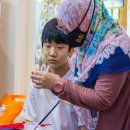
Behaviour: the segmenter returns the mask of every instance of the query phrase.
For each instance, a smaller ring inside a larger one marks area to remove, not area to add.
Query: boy
[[[73,77],[71,72],[69,69],[68,59],[72,54],[72,50],[70,46],[60,37],[60,32],[57,28],[57,21],[54,17],[54,19],[50,20],[45,26],[42,33],[42,44],[44,57],[46,58],[47,67],[47,71],[57,74],[65,79],[72,79]],[[60,99],[54,95],[53,95],[51,91],[44,89],[36,89],[32,84],[29,91],[25,104],[22,111],[21,116],[25,118],[27,120],[33,122],[40,122],[42,119],[49,111]],[[77,116],[73,105],[65,101],[61,100],[60,104],[55,108],[53,112],[49,115],[43,123],[49,124],[53,124],[52,125],[44,128],[44,130],[46,129],[53,130],[80,130],[85,128],[79,127],[83,125],[82,124],[79,120],[80,120]]]

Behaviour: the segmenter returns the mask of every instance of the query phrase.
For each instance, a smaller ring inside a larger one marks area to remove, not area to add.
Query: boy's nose
[[[50,56],[56,56],[56,50],[53,46],[50,50]]]

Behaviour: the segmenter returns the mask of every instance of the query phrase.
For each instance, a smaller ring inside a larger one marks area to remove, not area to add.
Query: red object
[[[23,123],[18,123],[5,125],[0,125],[0,128],[15,128],[20,129],[24,128],[24,123],[26,122],[21,122]]]
[[[42,124],[39,126],[44,127],[48,125],[53,125],[51,124]]]
[[[24,123],[26,122],[21,122],[23,123],[17,123],[5,125],[0,125],[0,130],[2,128],[6,128],[19,129],[23,129],[24,127]],[[41,127],[44,127],[48,125],[52,125],[50,124],[41,124]]]

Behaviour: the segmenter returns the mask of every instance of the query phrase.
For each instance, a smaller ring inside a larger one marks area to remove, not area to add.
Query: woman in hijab
[[[76,105],[89,109],[91,112],[91,117],[94,119],[98,119],[95,130],[130,130],[130,66],[130,39],[123,28],[118,25],[112,18],[108,13],[107,9],[106,9],[102,0],[64,0],[60,5],[57,11],[58,26],[57,27],[61,30],[61,34],[65,39],[74,49],[74,55],[70,61],[70,65],[74,75],[75,82],[69,80],[65,80],[61,79],[58,75],[53,74],[44,72],[33,72],[31,77],[37,88],[46,88],[52,90],[52,92],[60,98],[68,101]],[[79,115],[80,113],[83,120],[84,119],[83,115],[78,111]]]

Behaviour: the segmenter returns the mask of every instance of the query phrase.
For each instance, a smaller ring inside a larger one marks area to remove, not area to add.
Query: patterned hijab
[[[79,82],[83,83],[83,85],[89,87],[89,88],[93,88],[96,81],[98,75],[103,74],[107,74],[120,72],[130,70],[130,39],[122,27],[119,27],[113,19],[109,14],[102,1],[103,0],[63,0],[57,10],[57,12],[56,16],[58,20],[62,20],[64,22],[65,26],[69,32],[73,31],[79,24],[82,19],[84,16],[89,6],[89,5],[91,1],[91,4],[88,12],[85,18],[81,24],[79,28],[83,31],[89,30],[88,35],[87,33],[86,39],[83,45],[74,49],[74,54],[71,60],[70,64],[72,69],[74,73],[75,79]],[[95,8],[94,15],[93,13],[94,7]]]

